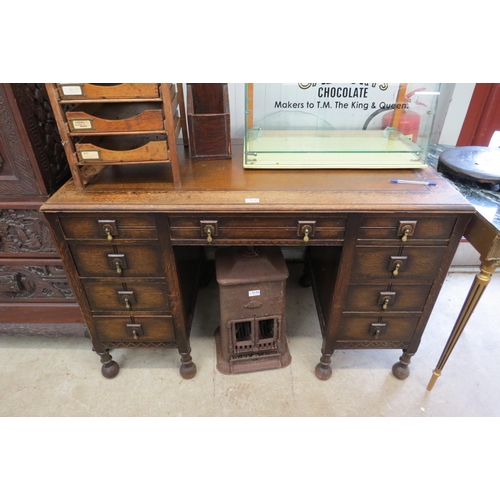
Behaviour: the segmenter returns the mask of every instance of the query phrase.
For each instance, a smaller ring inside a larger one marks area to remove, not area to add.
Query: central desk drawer
[[[129,313],[132,314],[137,311],[162,312],[169,312],[171,309],[167,287],[163,281],[159,281],[147,280],[143,278],[130,278],[121,280],[113,279],[102,279],[98,280],[90,278],[81,279],[90,307],[93,312],[104,312],[117,311],[123,314]]]
[[[384,280],[392,280],[421,282],[425,281],[430,282],[434,280],[440,269],[447,247],[416,246],[406,247],[401,252],[401,247],[362,247],[356,247],[352,270],[351,281]],[[396,273],[395,268],[398,263],[402,266]]]
[[[94,326],[101,340],[105,342],[175,342],[175,336],[173,324],[171,316],[139,316],[135,315],[133,319],[129,316],[118,317],[106,316],[94,316],[93,320]]]
[[[215,215],[206,214],[198,216],[170,216],[170,232],[172,241],[181,242],[207,242],[207,225],[211,228],[210,236],[214,244],[221,241],[243,240],[247,239],[260,240],[289,240],[299,242],[304,241],[304,237],[307,233],[306,242],[323,241],[343,241],[346,223],[346,217],[328,217],[306,214],[302,216],[291,215],[275,216],[251,216],[219,217]]]
[[[113,277],[117,278],[140,277],[163,277],[165,273],[163,268],[160,249],[155,245],[141,245],[125,244],[112,247],[105,245],[78,243],[70,243],[69,246],[78,272],[81,277]]]

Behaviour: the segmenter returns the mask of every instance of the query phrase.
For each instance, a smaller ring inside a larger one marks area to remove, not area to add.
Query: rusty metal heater
[[[289,274],[280,247],[230,247],[218,249],[215,254],[216,272],[220,296],[220,324],[215,333],[217,352],[217,369],[223,374],[243,373],[284,367],[290,365],[291,359],[286,340],[285,301],[286,280]]]

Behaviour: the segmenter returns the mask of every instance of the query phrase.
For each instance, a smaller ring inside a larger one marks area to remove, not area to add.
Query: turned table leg
[[[315,368],[315,373],[317,377],[321,380],[327,380],[332,376],[331,358],[333,354],[325,354],[322,350],[322,355],[319,362]]]
[[[181,353],[181,363],[180,372],[181,376],[185,379],[190,379],[194,377],[197,371],[197,368],[192,359],[189,352],[187,353]]]
[[[480,271],[476,276],[453,329],[441,356],[430,380],[427,387],[427,391],[431,391],[435,383],[455,346],[476,306],[489,283],[492,275],[496,268],[500,264],[500,260],[495,260],[491,262],[481,262]]]
[[[117,362],[112,359],[112,357],[107,350],[103,352],[96,352],[100,356],[100,360],[102,364],[101,372],[104,377],[109,379],[113,378],[118,374],[119,370],[119,366]]]

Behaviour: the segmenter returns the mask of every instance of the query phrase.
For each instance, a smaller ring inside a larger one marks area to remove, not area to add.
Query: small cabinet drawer
[[[86,279],[82,279],[82,284],[86,294],[91,310],[95,312],[107,312],[112,311],[132,314],[139,311],[143,312],[146,311],[168,312],[171,310],[169,297],[166,285],[162,282],[152,281],[148,281],[144,279],[131,279],[133,278],[122,281],[114,279],[100,280]]]
[[[404,247],[402,254],[399,247],[383,247],[379,248],[367,246],[356,247],[351,276],[351,281],[383,280],[392,279],[402,281],[415,281],[419,282],[426,281],[431,282],[439,272],[447,247],[442,246],[436,247],[424,246],[420,247],[414,246]],[[400,270],[396,271],[396,265],[401,264]]]
[[[84,83],[70,83],[66,84],[58,83],[57,87],[60,99],[63,100],[69,99],[74,100],[89,100],[130,99],[155,99],[160,97],[159,85],[154,83],[128,83],[106,84]]]
[[[318,217],[308,214],[299,217],[295,216],[268,217],[260,216],[254,216],[218,217],[214,215],[207,214],[199,217],[191,216],[170,216],[170,228],[171,240],[178,242],[205,242],[217,244],[217,242],[225,241],[251,239],[262,241],[275,239],[293,241],[299,243],[334,241],[342,241],[344,237],[346,221],[346,217]],[[207,233],[207,227],[210,228],[210,238]]]
[[[93,320],[94,326],[100,339],[105,342],[175,342],[175,336],[173,324],[171,316],[142,316],[136,315],[133,319],[129,316],[118,317],[116,316],[94,316]]]
[[[362,219],[358,235],[358,239],[362,240],[367,239],[376,239],[397,240],[402,241],[404,236],[404,228],[409,228],[409,233],[404,241],[408,244],[420,240],[448,240],[450,237],[456,222],[456,216],[445,217],[413,216],[406,214],[401,216],[375,215],[365,215]]]
[[[384,315],[380,316],[376,315],[370,315],[344,314],[340,324],[337,340],[344,341],[398,341],[402,342],[410,340],[420,319],[420,315]]]
[[[81,104],[66,113],[67,120],[70,131],[81,135],[103,133],[156,132],[164,131],[164,125],[162,109],[160,103],[143,102],[145,103],[131,103]]]
[[[389,291],[387,286],[382,285],[362,284],[351,284],[348,288],[344,309],[346,311],[362,311],[399,312],[403,311],[414,312],[421,312],[425,304],[431,288],[431,284],[392,284]]]
[[[164,271],[162,262],[160,249],[155,245],[123,245],[116,247],[117,251],[111,249],[106,245],[102,245],[79,243],[69,245],[78,272],[81,277],[113,277],[117,278],[138,277],[164,277]]]
[[[166,138],[165,136],[105,136],[94,138],[87,138],[75,144],[77,159],[80,164],[113,164],[141,162],[161,162],[169,160],[169,156]]]
[[[107,214],[101,217],[97,216],[90,217],[62,216],[59,218],[62,228],[67,239],[75,239],[79,240],[92,239],[96,239],[106,241],[112,243],[116,240],[131,239],[131,240],[142,239],[156,239],[157,236],[154,216],[149,214],[138,215]]]

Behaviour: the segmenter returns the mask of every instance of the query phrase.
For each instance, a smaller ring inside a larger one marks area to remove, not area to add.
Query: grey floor
[[[0,416],[220,416],[247,416],[438,417],[500,416],[500,274],[496,273],[433,390],[428,392],[426,387],[474,277],[474,273],[450,272],[424,334],[419,351],[412,360],[410,377],[404,381],[397,380],[390,371],[400,354],[398,350],[379,350],[337,351],[333,357],[333,376],[327,381],[319,381],[313,373],[320,356],[321,338],[311,290],[297,285],[302,265],[292,263],[287,286],[288,341],[293,363],[287,368],[237,375],[223,375],[217,371],[213,332],[218,323],[218,298],[216,282],[200,289],[192,332],[192,354],[199,371],[193,380],[184,380],[178,375],[179,357],[176,350],[115,350],[111,353],[122,369],[115,379],[107,380],[101,376],[99,358],[91,349],[90,340],[82,338],[51,338],[0,336]]]

